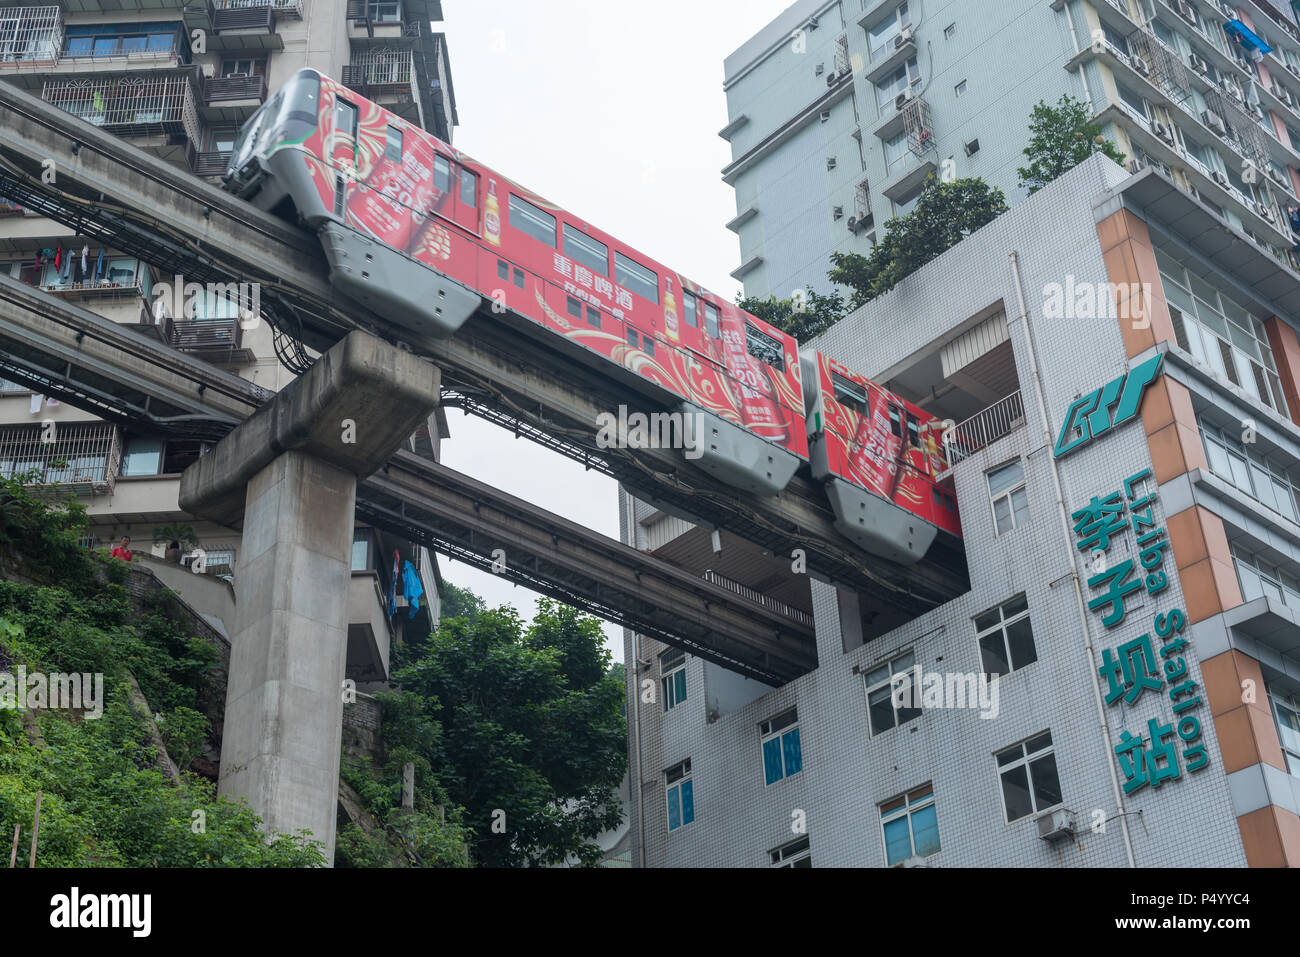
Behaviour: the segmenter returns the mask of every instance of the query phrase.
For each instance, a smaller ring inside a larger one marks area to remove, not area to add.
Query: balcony
[[[202,84],[202,93],[205,112],[210,121],[214,120],[240,123],[265,102],[267,95],[267,79],[265,75],[206,77]]]
[[[67,489],[80,494],[101,494],[113,491],[122,456],[119,429],[107,423],[72,423],[56,425],[52,432],[53,441],[42,441],[48,436],[43,425],[0,426],[0,476],[13,477],[32,476],[31,484]]]
[[[304,6],[304,0],[212,0],[213,11],[230,11],[251,8],[269,8],[279,17],[301,19]]]
[[[207,15],[211,28],[208,35],[208,49],[214,51],[246,51],[283,50],[283,40],[277,31],[278,18],[291,15],[301,16],[301,3],[275,3],[270,0],[209,0]]]
[[[220,177],[224,174],[232,154],[228,151],[221,151],[199,152],[191,148],[187,152],[191,171],[197,176],[204,178]]]
[[[11,7],[0,9],[0,71],[20,67],[49,66],[57,63],[63,44],[63,24],[60,6],[43,6],[39,7]]]
[[[380,5],[361,0],[349,0],[346,14],[350,39],[364,43],[378,41],[417,40],[421,37],[421,27],[419,21],[407,22],[392,17],[387,12],[381,12]]]
[[[411,94],[414,90],[415,78],[414,56],[410,51],[381,50],[354,54],[352,63],[343,67],[342,83],[365,97]]]
[[[183,136],[192,141],[200,140],[201,129],[198,112],[189,78],[179,74],[142,74],[91,79],[62,79],[46,80],[42,89],[42,99],[94,125],[102,127],[120,136]]]
[[[963,422],[945,431],[943,435],[943,442],[946,458],[950,467],[968,458],[1026,424],[1021,392],[1018,390]]]
[[[173,348],[216,364],[235,364],[253,361],[253,353],[242,345],[242,328],[236,319],[211,320],[175,320],[165,317],[161,323],[163,340]]]

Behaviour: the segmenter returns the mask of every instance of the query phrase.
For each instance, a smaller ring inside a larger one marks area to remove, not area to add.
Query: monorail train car
[[[921,560],[940,531],[962,535],[954,496],[951,490],[935,480],[947,468],[941,436],[946,424],[911,403],[859,375],[820,352],[806,351],[802,356],[812,476],[825,484],[840,533],[866,550],[905,565]]]
[[[450,336],[486,304],[507,325],[589,365],[631,382],[682,413],[706,413],[707,431],[696,464],[736,488],[765,496],[780,493],[809,456],[809,406],[798,344],[793,338],[312,69],[296,74],[247,121],[234,147],[223,186],[264,210],[302,221],[319,233],[333,283],[342,293],[392,321],[405,337]],[[832,500],[862,518],[844,518],[845,534],[875,551],[915,562],[928,540],[920,533],[900,545],[891,539],[905,526],[887,509],[869,515],[865,500],[888,492],[862,483],[863,471],[846,451],[821,470]],[[906,510],[917,484],[901,481],[884,504]],[[934,522],[929,501],[917,491],[915,519]],[[891,525],[874,535],[861,532],[863,521],[891,517]],[[850,422],[853,412],[829,394],[824,408],[846,410],[835,422]],[[852,446],[856,435],[846,423],[840,431]]]

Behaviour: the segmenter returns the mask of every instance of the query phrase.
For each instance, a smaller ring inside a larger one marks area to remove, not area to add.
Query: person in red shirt
[[[129,547],[131,539],[127,536],[123,536],[119,545],[112,549],[109,556],[128,562],[132,561],[133,554]]]

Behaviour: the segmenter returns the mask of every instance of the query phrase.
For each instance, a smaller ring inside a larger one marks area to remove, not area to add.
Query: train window
[[[451,188],[451,163],[441,155],[435,155],[434,162],[434,187],[439,197],[449,193]]]
[[[344,99],[337,99],[335,106],[335,161],[348,158],[346,154],[349,148],[352,154],[351,159],[355,162],[357,146],[357,128],[359,112],[356,106]]]
[[[506,280],[510,279],[510,267],[504,260],[498,260],[497,269],[499,279]]]
[[[516,287],[520,289],[525,289],[526,285],[525,275],[523,271],[517,268],[514,271],[514,275],[513,280]]]
[[[685,322],[692,327],[698,327],[697,311],[698,309],[698,302],[695,296],[691,293],[683,292],[683,317]]]
[[[566,300],[566,309],[570,316],[581,319],[583,315],[583,305],[581,301],[571,296]]]
[[[709,303],[705,303],[704,307],[706,323],[706,333],[712,338],[716,339],[720,337],[719,310]]]
[[[629,290],[656,304],[660,302],[658,274],[617,252],[614,257],[615,265],[615,282]]]
[[[869,398],[867,389],[839,374],[832,371],[831,378],[835,397],[842,405],[846,405],[859,414],[866,414],[869,407]]]
[[[943,497],[938,488],[932,486],[933,505],[938,506],[943,506]]]
[[[586,308],[586,320],[589,325],[595,328],[601,328],[601,315],[598,309],[588,305]]]
[[[753,324],[746,322],[747,346],[748,351],[751,356],[777,369],[784,369],[784,350],[781,341],[757,328]]]
[[[460,169],[460,203],[462,207],[476,208],[478,175],[468,170]]]
[[[385,152],[387,158],[395,162],[401,163],[403,152],[403,135],[401,130],[397,129],[390,125],[387,128],[387,138]]]
[[[509,224],[514,228],[554,248],[556,244],[556,218],[543,210],[511,193],[509,199]]]
[[[588,236],[566,222],[563,226],[563,254],[602,276],[609,277],[609,251],[606,245]]]
[[[901,439],[903,435],[900,411],[896,406],[890,405],[890,411],[891,431],[897,437]]]
[[[653,358],[655,354],[655,342],[648,334],[643,341],[643,346],[644,350],[649,357]]]
[[[639,338],[636,330],[629,326],[627,330],[627,343],[635,348],[639,348]]]
[[[907,421],[908,438],[909,444],[919,448],[921,444],[920,437],[919,426],[915,418],[910,413],[906,415]]]

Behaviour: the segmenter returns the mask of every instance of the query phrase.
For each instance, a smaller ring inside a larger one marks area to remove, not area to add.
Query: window
[[[891,202],[895,216],[902,217],[909,215],[913,212],[923,192],[923,187],[903,199]]]
[[[881,823],[887,866],[894,866],[910,858],[923,858],[934,854],[941,850],[933,785],[927,784],[904,795],[899,796],[880,805]]]
[[[883,141],[884,156],[887,172],[891,172],[897,164],[907,157],[910,151],[908,141],[907,131],[904,129],[899,131],[891,138]]]
[[[1199,423],[1207,458],[1211,471],[1270,509],[1293,522],[1300,522],[1300,487],[1283,464],[1241,444],[1233,433],[1221,429],[1202,419]]]
[[[964,79],[955,85],[954,90],[956,98],[962,97],[967,92],[967,81]]]
[[[1300,583],[1293,576],[1276,565],[1238,545],[1232,544],[1231,550],[1244,601],[1251,601],[1263,596],[1293,608],[1300,609]]]
[[[955,22],[945,27],[944,32],[945,40],[951,40],[955,37],[957,30],[957,26]]]
[[[1037,661],[1026,597],[1021,595],[997,608],[978,616],[974,619],[983,670],[986,676],[1004,675]]]
[[[878,107],[884,109],[891,106],[898,95],[909,91],[921,82],[917,59],[914,55],[906,63],[893,73],[879,80],[876,87],[876,92]]]
[[[765,775],[765,785],[770,785],[799,772],[802,768],[800,733],[798,725],[797,709],[792,709],[760,724],[759,728]]]
[[[451,188],[451,166],[450,161],[440,155],[435,155],[434,162],[434,185],[437,195],[435,201],[440,197],[450,192]]]
[[[132,437],[126,441],[122,459],[121,475],[127,476],[158,475],[162,458],[162,442],[155,439]]]
[[[761,361],[778,370],[784,370],[785,360],[783,343],[775,337],[764,332],[746,321],[746,328],[747,350],[750,356]]]
[[[833,388],[835,397],[838,402],[860,415],[867,414],[869,410],[869,394],[866,388],[832,370],[831,375]]]
[[[694,295],[688,292],[683,292],[683,302],[682,317],[686,324],[694,328],[698,328],[698,300]]]
[[[403,155],[403,135],[401,130],[390,125],[387,128],[387,137],[385,151],[386,158],[394,162],[401,163]]]
[[[1289,771],[1293,776],[1300,777],[1300,698],[1269,692],[1274,704],[1280,740]]]
[[[376,23],[396,23],[401,22],[401,2],[375,2],[370,2],[370,19]]]
[[[616,252],[614,256],[615,266],[615,282],[655,304],[659,304],[659,288],[658,277],[655,272]]]
[[[566,310],[569,315],[575,318],[583,319],[583,302],[572,296],[566,297]]]
[[[354,533],[351,556],[351,571],[364,571],[371,568],[370,557],[370,541],[371,533],[369,528],[354,528]]]
[[[884,732],[918,717],[921,713],[921,707],[895,707],[895,687],[899,688],[899,701],[919,705],[920,688],[912,688],[913,680],[911,673],[915,662],[914,653],[909,652],[868,672],[865,680],[870,730],[873,736]]]
[[[995,524],[995,534],[999,536],[1027,523],[1029,519],[1027,492],[1022,463],[1018,460],[988,473],[987,477]]]
[[[582,232],[566,222],[563,226],[563,249],[564,255],[585,266],[596,274],[609,277],[609,251],[607,246]]]
[[[706,302],[704,305],[706,324],[706,332],[709,337],[716,339],[720,337],[720,332],[719,313],[717,308]]]
[[[224,59],[221,64],[221,77],[239,77],[252,76],[260,73],[261,61],[252,59]]]
[[[867,30],[868,44],[871,59],[876,59],[882,55],[888,56],[894,49],[893,40],[911,23],[907,4],[903,3],[892,15],[880,23]]]
[[[1052,738],[1049,731],[995,754],[998,766],[1007,824],[1060,804],[1062,799]]]
[[[687,701],[686,671],[685,666],[685,653],[678,649],[671,649],[661,654],[660,659],[661,683],[663,695],[663,707],[664,713]]]
[[[478,176],[471,171],[461,168],[460,173],[460,195],[459,199],[461,207],[472,209],[477,208],[477,190]]]
[[[586,321],[589,326],[599,329],[601,326],[601,315],[598,309],[587,304],[586,309]]]
[[[1287,407],[1275,361],[1263,323],[1246,309],[1225,295],[1200,276],[1190,274],[1168,249],[1157,245],[1155,253],[1178,344],[1182,349],[1266,406],[1287,417]]]
[[[770,866],[778,868],[811,868],[810,839],[806,836],[769,852]]]
[[[509,197],[509,222],[512,227],[553,248],[556,246],[556,217],[511,193]]]
[[[668,827],[670,832],[693,822],[694,818],[693,787],[691,776],[691,760],[687,759],[664,772],[667,790],[667,805]]]

